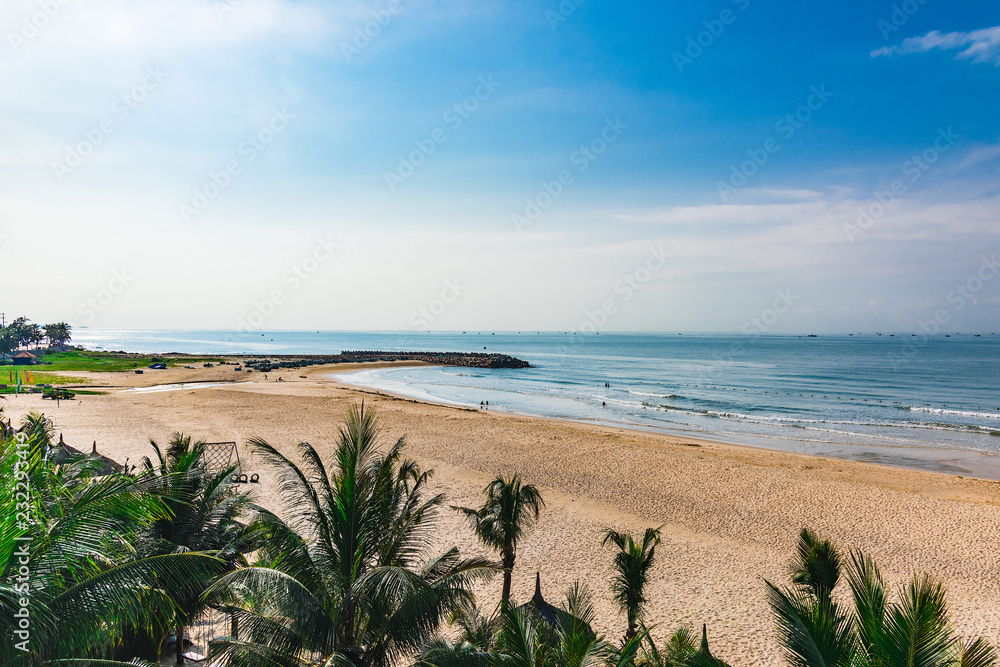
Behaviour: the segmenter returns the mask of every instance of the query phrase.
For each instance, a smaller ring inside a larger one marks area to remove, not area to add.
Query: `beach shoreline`
[[[93,373],[86,377],[109,392],[55,405],[32,394],[4,401],[5,415],[16,420],[30,410],[45,411],[69,444],[86,451],[96,439],[99,452],[124,463],[149,454],[148,438],[162,442],[177,430],[211,441],[237,441],[246,470],[262,474],[258,494],[266,506],[275,495],[270,475],[242,445],[249,437],[260,436],[291,455],[297,442],[310,441],[323,453],[330,452],[346,407],[362,400],[381,415],[385,445],[406,434],[406,455],[436,472],[432,488],[447,494],[446,504],[476,506],[483,486],[496,474],[517,474],[541,487],[548,504],[537,529],[519,551],[513,594],[522,601],[533,593],[535,571],[541,572],[544,594],[555,604],[576,578],[589,583],[598,605],[597,630],[617,638],[623,623],[609,600],[610,551],[600,548],[600,530],[607,526],[634,531],[662,524],[664,537],[651,583],[650,622],[658,639],[679,624],[707,624],[715,653],[737,665],[780,665],[762,579],[784,583],[798,531],[807,526],[835,540],[844,549],[858,548],[873,553],[894,588],[916,572],[929,572],[945,581],[956,626],[965,635],[981,634],[994,643],[1000,642],[1000,590],[990,586],[1000,565],[994,536],[1000,533],[1000,484],[992,481],[682,437],[631,429],[438,404],[342,384],[328,376],[348,369],[323,365],[282,373],[280,383],[259,373],[239,374],[240,383],[208,384],[236,378],[232,370],[179,368],[144,373]],[[456,544],[464,554],[485,554],[460,517],[442,510],[435,549]],[[142,393],[128,391],[136,387],[202,381],[204,387]],[[482,608],[493,609],[498,594],[497,582],[476,588]]]
[[[727,446],[783,452],[800,456],[851,461],[945,475],[1000,481],[1000,456],[984,452],[974,452],[949,449],[932,450],[900,447],[896,449],[899,457],[880,461],[830,454],[799,451],[787,445],[790,441],[760,436],[726,439],[725,434],[692,429],[685,432],[679,430],[642,424],[557,417],[509,409],[504,406],[494,404],[487,409],[538,419],[577,424],[584,424],[651,433]],[[413,389],[409,393],[388,388],[351,382],[340,376],[380,369],[375,366],[340,370],[330,376],[347,388],[443,406],[476,409],[475,404],[451,402],[431,396],[425,392]],[[867,448],[873,450],[884,449],[885,445],[873,444]],[[843,450],[843,446],[830,442],[825,445]]]
[[[813,460],[850,463],[891,469],[911,471],[947,478],[968,479],[1000,483],[1000,476],[985,476],[924,469],[891,463],[864,461],[828,455],[792,451],[714,438],[712,432],[700,432],[696,435],[683,434],[637,424],[602,423],[519,412],[491,405],[487,412],[509,415],[558,424],[568,424],[611,432],[629,432],[658,435],[672,441],[684,440],[702,445],[770,453],[776,453]],[[478,406],[447,402],[433,397],[420,397],[386,389],[354,384],[341,380],[337,376],[363,371],[417,367],[432,367],[440,365],[421,361],[391,361],[357,362],[318,365],[297,369],[286,369],[272,373],[283,379],[294,375],[297,379],[333,384],[344,390],[359,394],[384,397],[447,409],[480,413]],[[93,373],[67,370],[64,375],[89,377],[98,379],[114,377],[120,380],[118,384],[67,384],[67,388],[111,389],[116,388],[144,388],[169,385],[202,384],[208,386],[222,386],[255,383],[258,373],[251,377],[239,375],[233,378],[227,367],[219,366],[214,369],[195,368],[195,378],[190,374],[191,369],[171,368],[157,371],[153,374],[134,375],[127,372],[107,372]],[[271,355],[289,359],[298,358],[305,355]],[[227,358],[242,359],[247,355],[219,355]]]

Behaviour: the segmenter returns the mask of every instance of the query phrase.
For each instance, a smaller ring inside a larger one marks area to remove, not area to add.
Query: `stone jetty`
[[[512,369],[529,368],[530,363],[507,355],[490,353],[440,352],[348,351],[344,351],[337,355],[270,355],[265,358],[249,358],[240,354],[243,366],[264,372],[323,364],[416,361],[437,365],[483,368],[508,368]]]

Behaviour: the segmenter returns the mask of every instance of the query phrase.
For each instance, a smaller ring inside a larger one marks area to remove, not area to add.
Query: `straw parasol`
[[[93,442],[92,451],[87,454],[65,443],[62,432],[56,445],[51,446],[48,453],[49,460],[57,464],[69,463],[81,460],[93,461],[94,476],[102,476],[122,471],[122,466],[112,459],[98,453],[96,441]]]
[[[579,619],[573,617],[570,613],[551,604],[544,600],[541,592],[540,573],[536,571],[536,585],[533,598],[518,608],[524,611],[536,614],[550,632],[554,632],[561,627],[568,627],[574,623],[584,623]],[[593,636],[593,631],[588,624],[584,624],[589,635]]]

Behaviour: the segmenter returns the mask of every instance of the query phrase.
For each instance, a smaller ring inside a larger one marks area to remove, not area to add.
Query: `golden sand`
[[[210,441],[239,441],[244,471],[261,473],[257,499],[268,507],[276,503],[269,473],[241,447],[248,437],[260,436],[290,455],[301,440],[329,452],[347,406],[362,399],[381,414],[386,444],[405,433],[408,455],[435,472],[434,488],[447,494],[447,504],[478,506],[482,489],[496,474],[517,474],[540,487],[548,505],[535,532],[520,546],[513,588],[516,599],[527,600],[533,592],[535,571],[540,571],[545,598],[557,605],[574,579],[588,583],[596,599],[599,619],[594,628],[617,640],[625,624],[611,603],[609,589],[611,551],[600,547],[600,531],[606,526],[638,532],[663,524],[663,537],[652,576],[648,619],[658,640],[677,625],[707,623],[713,652],[736,665],[782,665],[764,595],[764,578],[783,583],[799,530],[806,525],[845,548],[864,549],[876,557],[888,581],[900,585],[914,572],[929,572],[946,583],[953,619],[960,632],[1000,644],[1000,483],[604,427],[438,405],[346,387],[329,378],[330,373],[358,369],[345,365],[268,374],[235,372],[232,366],[88,375],[109,393],[55,404],[36,395],[21,395],[2,402],[7,415],[16,419],[29,410],[45,411],[69,444],[87,451],[96,439],[99,452],[122,462],[150,454],[149,437],[163,443],[176,430]],[[464,554],[484,553],[461,519],[448,509],[440,514],[439,546],[458,545]],[[240,383],[141,393],[126,388],[165,383],[234,381]],[[500,579],[477,590],[481,606],[491,611],[498,602]]]

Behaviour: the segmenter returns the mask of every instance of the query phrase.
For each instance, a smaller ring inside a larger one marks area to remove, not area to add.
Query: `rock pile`
[[[276,355],[271,358],[244,359],[243,366],[263,372],[285,369],[293,369],[322,364],[384,362],[403,361],[419,361],[437,365],[483,368],[529,368],[530,364],[522,360],[502,354],[449,352],[401,352],[379,351],[345,351],[338,355]]]

